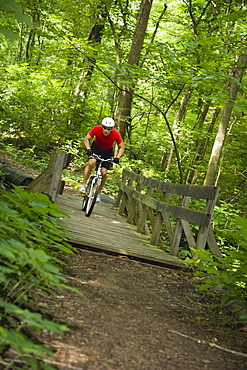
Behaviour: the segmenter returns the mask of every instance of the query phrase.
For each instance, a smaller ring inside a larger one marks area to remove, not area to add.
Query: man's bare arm
[[[93,138],[88,134],[87,134],[84,139],[84,144],[87,150],[90,149],[90,140]]]
[[[125,148],[124,144],[122,141],[119,145],[118,143],[118,150],[117,157],[119,158],[124,154]]]

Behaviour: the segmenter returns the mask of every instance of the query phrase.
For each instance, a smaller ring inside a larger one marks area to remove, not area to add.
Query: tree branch
[[[170,125],[166,115],[169,110],[181,93],[184,87],[184,84],[176,96],[172,101],[167,108],[165,112],[164,112],[155,104],[146,98],[132,91],[130,91],[120,87],[104,70],[95,64],[95,68],[99,70],[119,91],[128,93],[141,99],[145,101],[159,111],[163,117],[165,121],[169,131],[174,148],[178,165],[180,179],[180,183],[183,183],[183,177],[181,165],[178,151],[174,136]],[[66,41],[78,51],[85,56],[86,54],[84,53],[77,47],[72,43],[68,41]],[[88,57],[86,57],[90,60],[92,58]]]

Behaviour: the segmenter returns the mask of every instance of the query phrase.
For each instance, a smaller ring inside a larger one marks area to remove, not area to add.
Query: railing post
[[[139,219],[137,226],[137,232],[142,233],[143,233],[143,230],[145,230],[146,220],[148,210],[148,206],[144,205],[143,204],[142,211],[142,212]],[[148,196],[152,196],[153,190],[152,188],[148,188],[148,190],[146,194]]]
[[[135,217],[137,212],[138,202],[137,200],[133,199],[132,203],[131,208],[128,214],[127,221],[128,223],[132,223],[134,219],[135,222]],[[141,192],[143,185],[144,177],[140,177],[136,187],[136,191]]]

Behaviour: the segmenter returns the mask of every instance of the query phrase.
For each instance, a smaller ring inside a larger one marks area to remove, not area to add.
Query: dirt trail
[[[121,257],[115,257],[88,251],[80,250],[76,256],[60,255],[66,264],[66,273],[72,285],[84,293],[84,298],[68,290],[58,294],[51,302],[48,298],[42,302],[43,312],[69,326],[71,330],[63,336],[40,334],[39,338],[47,345],[55,350],[55,361],[61,364],[58,369],[85,369],[89,370],[114,369],[128,370],[191,369],[247,369],[247,357],[243,357],[240,352],[247,353],[246,342],[247,333],[234,327],[231,315],[226,316],[226,312],[209,312],[209,308],[212,303],[211,298],[197,292],[191,278],[180,273],[160,267],[148,265]]]

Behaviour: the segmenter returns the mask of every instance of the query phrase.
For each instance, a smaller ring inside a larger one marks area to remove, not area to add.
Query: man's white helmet
[[[115,126],[115,123],[113,119],[109,117],[107,117],[102,120],[102,125],[106,127],[111,128]]]

